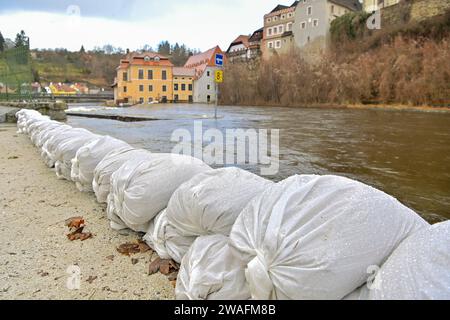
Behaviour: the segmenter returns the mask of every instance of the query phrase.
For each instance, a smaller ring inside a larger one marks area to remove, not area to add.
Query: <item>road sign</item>
[[[223,83],[223,71],[221,70],[216,70],[215,73],[215,82],[218,83]]]
[[[224,58],[223,54],[221,54],[217,53],[215,57],[215,62],[216,66],[223,66],[224,62]]]

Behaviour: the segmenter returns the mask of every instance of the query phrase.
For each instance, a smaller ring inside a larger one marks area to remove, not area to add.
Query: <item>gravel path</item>
[[[137,234],[130,232],[118,233],[110,229],[105,212],[105,207],[97,203],[93,194],[80,193],[72,182],[57,179],[55,173],[44,165],[37,150],[26,135],[17,134],[15,125],[2,125],[0,127],[0,208],[2,220],[0,227],[0,299],[150,299],[174,299],[174,289],[166,277],[160,274],[148,276],[147,272],[150,261],[156,258],[156,254],[144,253],[130,257],[119,254],[116,249],[121,244],[139,239]],[[93,233],[94,237],[85,241],[69,241],[66,236],[68,230],[64,220],[75,216],[83,216],[86,222],[86,231]],[[68,289],[67,283],[71,278],[67,268],[77,269],[81,271],[79,291]]]

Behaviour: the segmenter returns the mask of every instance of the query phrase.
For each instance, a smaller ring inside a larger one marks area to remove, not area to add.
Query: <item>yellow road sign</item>
[[[218,83],[223,83],[223,71],[221,70],[216,70],[215,73],[215,82]]]

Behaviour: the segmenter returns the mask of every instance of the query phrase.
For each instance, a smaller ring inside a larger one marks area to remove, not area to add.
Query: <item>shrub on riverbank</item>
[[[439,41],[420,37],[412,39],[398,36],[392,41],[353,57],[343,56],[339,52],[327,54],[317,64],[309,64],[303,59],[301,51],[296,51],[286,55],[275,56],[267,61],[254,61],[250,63],[229,63],[225,71],[225,81],[221,87],[221,104],[301,106],[307,104],[326,104],[393,103],[415,105],[438,104],[450,104],[450,35]]]

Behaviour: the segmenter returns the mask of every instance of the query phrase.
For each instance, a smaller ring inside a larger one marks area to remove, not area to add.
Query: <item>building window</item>
[[[331,13],[334,14],[334,9],[335,9],[334,5],[331,5]]]
[[[272,20],[277,21],[278,17],[276,16],[272,18],[274,19]]]
[[[310,15],[312,15],[312,6],[308,6],[307,10],[307,14]]]
[[[174,100],[177,101],[179,100],[179,96],[177,93],[174,97]]]
[[[310,42],[310,36],[307,37],[307,42]]]
[[[210,71],[207,71],[207,75],[209,78],[210,75]]]
[[[282,34],[284,30],[283,31],[283,26],[282,25],[278,27],[278,33]]]
[[[178,91],[179,84],[178,86],[177,82],[175,85],[174,83],[174,91]]]
[[[288,31],[292,31],[292,23],[288,23],[287,26],[286,30]]]
[[[319,22],[319,20],[318,19],[314,19],[313,22],[313,26],[316,27],[318,26]]]
[[[191,91],[193,90],[193,88],[192,84],[189,84],[188,86],[188,90]]]
[[[153,70],[148,70],[148,79],[151,80],[153,79]]]
[[[142,96],[139,100],[139,101],[142,105],[144,103],[144,99]]]
[[[268,18],[267,21],[267,23],[270,23],[271,22],[271,18]]]
[[[276,40],[275,48],[279,49],[280,47],[281,49],[281,42],[279,39],[277,42]]]
[[[210,90],[211,86],[209,85],[207,85],[207,90]]]
[[[123,74],[123,81],[128,81],[128,74],[129,73],[125,72]]]
[[[138,77],[140,80],[144,79],[144,70],[140,69],[139,68]]]
[[[184,91],[186,90],[186,85],[184,84],[181,85],[181,90]]]
[[[127,86],[124,86],[123,88],[123,92],[126,93],[127,93]]]
[[[286,17],[287,16],[283,14],[282,16],[281,14],[281,18],[283,21]]]
[[[268,31],[268,35],[271,36],[272,34],[272,28],[269,28]]]
[[[306,29],[306,22],[302,22],[301,25],[301,29]]]
[[[148,90],[149,88],[149,92],[152,92],[153,90],[153,85],[149,85]]]
[[[148,100],[149,103],[153,102],[153,98],[151,97],[149,97]]]
[[[167,80],[167,72],[168,71],[164,70],[162,72],[162,80]]]
[[[139,91],[142,92],[144,91],[144,86],[143,85],[139,85]]]
[[[162,89],[163,92],[167,92],[167,87],[168,86],[164,85],[163,84]]]
[[[268,42],[268,48],[271,49],[273,48],[273,42]]]

